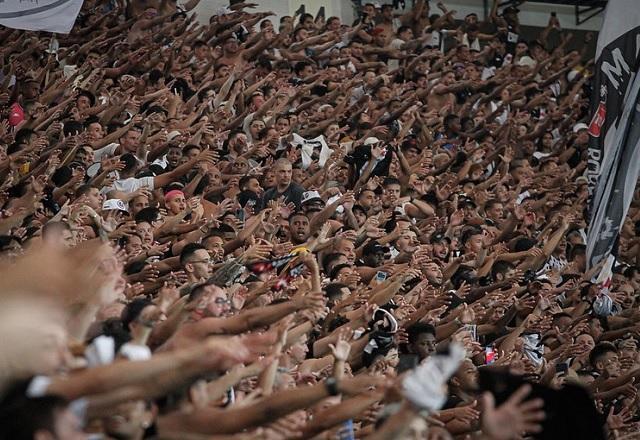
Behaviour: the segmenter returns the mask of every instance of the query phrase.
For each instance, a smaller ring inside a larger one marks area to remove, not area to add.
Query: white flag
[[[294,133],[291,143],[294,147],[301,147],[301,156],[303,168],[307,169],[311,163],[314,150],[320,148],[319,159],[319,164],[321,168],[334,151],[329,148],[323,135],[317,137],[312,139],[306,139],[297,134]]]
[[[73,26],[84,0],[0,0],[0,25],[16,29],[39,31],[46,31],[60,33],[69,33]]]

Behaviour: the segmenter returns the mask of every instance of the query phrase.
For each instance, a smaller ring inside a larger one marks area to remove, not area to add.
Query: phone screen
[[[388,275],[386,272],[382,271],[378,271],[376,274],[375,279],[378,283],[385,281]]]
[[[485,350],[485,363],[486,365],[491,364],[495,362],[495,349],[492,347],[486,347]]]

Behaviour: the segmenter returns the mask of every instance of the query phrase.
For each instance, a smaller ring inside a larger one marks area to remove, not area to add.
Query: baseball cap
[[[577,133],[581,130],[584,129],[588,129],[588,125],[584,123],[580,122],[574,125],[572,131],[573,129],[573,133]]]
[[[516,14],[520,12],[520,10],[514,6],[508,6],[502,11],[502,15],[505,15],[510,13],[514,13]]]
[[[470,206],[474,208],[477,206],[476,204],[471,198],[467,197],[462,197],[464,198],[460,198],[458,203],[459,207],[461,207]]]
[[[176,130],[173,130],[167,134],[167,142],[169,142],[181,135],[181,132]]]
[[[314,190],[309,190],[311,191],[305,191],[302,196],[301,203],[303,205],[309,203],[315,202],[317,201],[324,202],[322,198],[320,196],[319,192]]]
[[[381,142],[381,140],[375,137],[369,137],[365,139],[364,144],[365,146],[369,145],[373,145]]]
[[[431,244],[440,243],[438,242],[447,241],[450,245],[451,241],[452,240],[443,233],[437,233],[432,235],[430,240]]]
[[[364,246],[363,250],[363,254],[368,254],[385,253],[389,251],[389,248],[380,244],[377,241],[373,240],[371,241],[370,241]]]
[[[128,208],[126,204],[122,200],[118,199],[109,199],[103,202],[102,210],[118,210],[126,212],[128,212]]]

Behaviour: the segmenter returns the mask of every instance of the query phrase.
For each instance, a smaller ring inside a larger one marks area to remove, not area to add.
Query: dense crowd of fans
[[[536,40],[523,40],[515,7],[498,10],[496,1],[486,23],[423,0],[404,10],[365,3],[355,24],[300,12],[277,21],[251,4],[233,2],[201,26],[192,12],[199,0],[179,6],[173,1],[86,0],[70,35],[57,35],[0,28],[0,291],[0,439],[107,439],[462,438],[513,439],[540,431],[546,413],[542,400],[529,398],[530,384],[499,401],[479,387],[479,371],[499,370],[557,390],[575,383],[587,389],[599,413],[598,424],[610,437],[636,433],[639,410],[635,379],[640,377],[637,227],[640,203],[635,199],[621,235],[612,282],[604,286],[594,280],[601,267],[585,270],[585,248],[588,190],[585,176],[591,54],[565,50],[572,37],[553,16]]]

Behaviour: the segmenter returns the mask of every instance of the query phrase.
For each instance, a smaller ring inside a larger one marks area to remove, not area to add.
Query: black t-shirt
[[[301,209],[301,202],[302,196],[305,191],[303,187],[292,181],[288,188],[282,193],[278,193],[276,186],[266,191],[263,196],[262,200],[260,204],[260,209],[264,209],[267,205],[269,201],[274,200],[284,196],[285,203],[294,203],[297,209]]]

